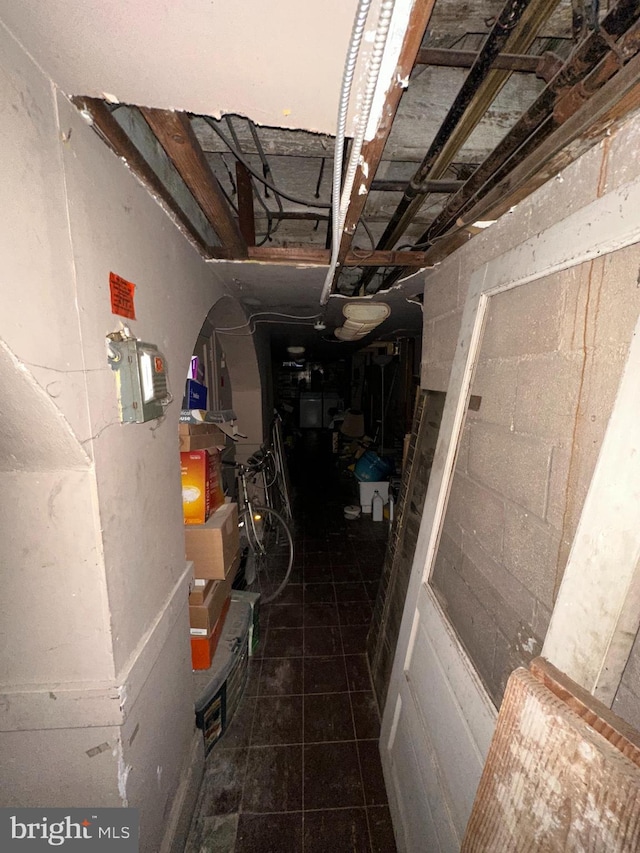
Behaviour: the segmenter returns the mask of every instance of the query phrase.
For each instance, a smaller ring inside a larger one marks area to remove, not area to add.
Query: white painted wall
[[[141,807],[142,851],[157,851],[193,735],[187,605],[177,430],[184,379],[194,343],[210,307],[226,292],[221,276],[201,259],[160,208],[0,24],[0,155],[5,166],[0,174],[0,193],[6,202],[0,222],[0,251],[3,261],[0,349],[3,428],[0,432],[0,570],[3,591],[0,616],[0,749],[3,755],[1,805],[128,805]],[[108,277],[111,270],[136,283],[136,321],[129,322],[133,335],[158,344],[167,357],[173,401],[164,420],[140,426],[118,423],[115,380],[106,360],[105,335],[120,325],[110,310]],[[245,392],[260,396],[258,373],[245,370]],[[249,419],[251,431],[260,430],[259,406]],[[243,339],[244,353],[253,351],[251,339]]]

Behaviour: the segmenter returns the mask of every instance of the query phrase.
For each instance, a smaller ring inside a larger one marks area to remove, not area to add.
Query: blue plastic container
[[[355,464],[354,473],[358,481],[363,482],[383,481],[391,471],[388,461],[379,457],[374,451],[366,451]]]

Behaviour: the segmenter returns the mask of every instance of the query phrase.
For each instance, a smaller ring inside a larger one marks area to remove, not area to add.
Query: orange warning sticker
[[[121,316],[134,320],[136,319],[135,313],[134,298],[135,285],[110,271],[109,281],[110,285],[111,305],[112,313]]]

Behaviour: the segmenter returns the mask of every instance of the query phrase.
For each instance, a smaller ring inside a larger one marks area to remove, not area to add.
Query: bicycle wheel
[[[272,508],[253,506],[251,514],[247,509],[241,513],[239,521],[241,529],[249,547],[249,558],[254,561],[255,579],[249,588],[253,591],[261,592],[263,604],[271,602],[282,592],[288,582],[293,562],[294,550],[291,532],[283,517]]]

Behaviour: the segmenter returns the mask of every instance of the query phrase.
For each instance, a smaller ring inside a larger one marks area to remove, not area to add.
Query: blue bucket
[[[379,457],[374,451],[366,451],[355,464],[354,473],[357,480],[361,482],[372,482],[384,480],[390,472],[390,467],[388,461]]]

